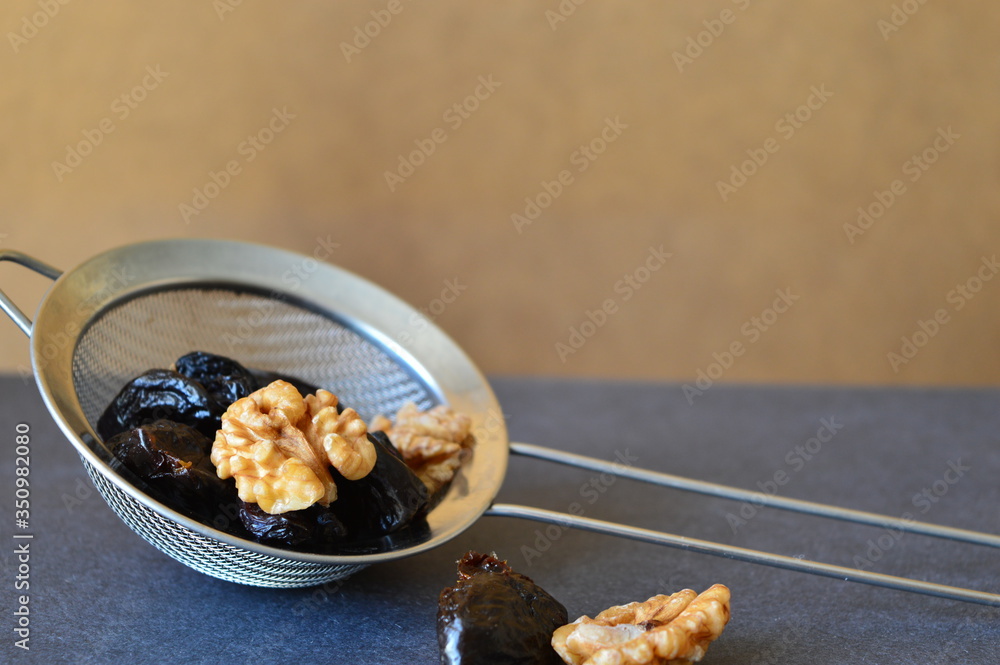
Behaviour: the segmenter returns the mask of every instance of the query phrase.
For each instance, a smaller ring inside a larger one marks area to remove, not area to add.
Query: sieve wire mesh
[[[148,291],[115,303],[100,313],[81,334],[73,356],[73,382],[80,405],[92,428],[124,383],[150,368],[169,368],[178,357],[195,349],[230,357],[250,368],[283,372],[328,389],[367,420],[377,413],[392,414],[408,400],[428,409],[439,401],[433,391],[410,369],[376,343],[334,318],[273,294],[247,292],[231,286],[185,286]],[[89,474],[108,504],[134,531],[166,554],[200,571],[225,580],[258,586],[287,587],[309,586],[344,577],[362,566],[296,560],[239,547],[191,529],[154,511],[102,476],[109,472],[84,461]]]

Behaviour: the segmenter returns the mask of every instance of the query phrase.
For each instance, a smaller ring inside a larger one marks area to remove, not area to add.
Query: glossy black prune
[[[241,522],[257,541],[266,544],[281,547],[322,551],[330,549],[335,543],[343,539],[347,533],[345,527],[331,510],[317,504],[305,509],[273,515],[264,511],[256,503],[241,502],[239,513]]]
[[[201,351],[193,351],[176,360],[175,367],[177,372],[200,383],[219,404],[224,409],[237,400],[247,396],[258,388],[257,381],[250,371],[238,362],[226,357]]]
[[[254,368],[250,368],[250,372],[257,383],[257,389],[265,387],[276,380],[283,380],[293,385],[299,392],[303,396],[316,394],[320,387],[297,377],[281,373],[258,369]],[[338,400],[337,409],[337,413],[342,413],[346,406]]]
[[[276,380],[282,380],[292,384],[303,396],[311,394],[315,394],[320,387],[296,377],[273,371],[251,368],[250,372],[256,382],[257,389],[265,387]]]
[[[193,427],[210,439],[214,439],[215,433],[220,426],[222,412],[216,402],[199,382],[170,370],[156,369],[147,371],[126,384],[109,405],[97,423],[97,432],[105,441],[122,432],[162,419],[182,423]]]
[[[333,543],[329,549],[322,550],[326,553],[345,555],[373,554],[393,551],[422,544],[428,540],[432,534],[430,526],[424,515],[418,515],[403,526],[388,534],[380,536],[367,538],[349,538]]]
[[[454,587],[445,588],[440,594],[437,621],[437,631],[442,663],[446,665],[562,665],[562,660],[550,644],[554,630],[569,622],[565,607],[527,577],[516,572],[493,555],[468,552],[458,564],[458,579]]]
[[[330,506],[347,528],[352,540],[373,538],[386,535],[403,527],[427,509],[429,496],[425,485],[394,452],[394,448],[384,432],[372,432],[367,435],[375,448],[377,456],[376,462],[371,472],[359,480],[346,480],[335,469],[331,469],[337,489],[337,498]]]
[[[195,518],[211,523],[237,501],[236,487],[219,478],[210,459],[211,441],[193,427],[167,420],[158,420],[118,434],[106,442],[116,458],[147,485],[149,494],[163,503]]]

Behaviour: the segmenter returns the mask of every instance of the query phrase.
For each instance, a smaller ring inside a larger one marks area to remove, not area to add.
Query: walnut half
[[[668,596],[660,594],[645,601],[609,608],[592,619],[586,616],[556,630],[552,639],[552,646],[568,665],[689,665],[702,659],[710,642],[719,637],[730,617],[730,591],[725,585],[716,584],[698,596],[689,588]]]
[[[356,480],[368,474],[376,462],[376,451],[367,437],[367,426],[354,410],[349,408],[337,414],[337,397],[322,389],[305,398],[288,382],[277,380],[230,405],[222,418],[222,428],[217,431],[210,458],[220,478],[234,477],[240,498],[246,502],[258,504],[266,513],[275,514],[307,508],[317,502],[325,506],[336,499],[338,493],[329,467],[335,468],[347,479]]]
[[[427,411],[421,411],[412,403],[407,403],[397,411],[394,425],[384,416],[376,416],[371,423],[371,431],[384,430],[407,464],[424,483],[432,495],[449,482],[462,462],[463,453],[474,444],[471,434],[471,419],[445,405],[438,405]]]

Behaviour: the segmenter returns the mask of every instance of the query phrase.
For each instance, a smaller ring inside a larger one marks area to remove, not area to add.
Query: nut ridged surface
[[[304,509],[316,503],[326,506],[336,499],[338,493],[329,467],[334,466],[346,478],[354,480],[365,476],[373,468],[376,458],[374,447],[367,439],[367,426],[352,408],[337,414],[337,398],[323,389],[305,399],[290,383],[278,380],[229,406],[222,418],[222,427],[217,433],[210,458],[221,478],[235,477],[240,499],[257,504],[266,512],[275,514]]]
[[[657,595],[644,602],[612,607],[592,618],[584,616],[554,632],[551,644],[568,665],[687,665],[701,660],[711,642],[720,636],[730,617],[730,591],[723,585],[717,583],[699,595],[687,588],[672,595]]]

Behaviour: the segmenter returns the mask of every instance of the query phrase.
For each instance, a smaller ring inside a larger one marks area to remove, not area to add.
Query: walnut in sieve
[[[259,505],[266,513],[277,514],[306,508],[316,503],[326,506],[336,499],[337,491],[330,469],[331,465],[349,480],[357,480],[370,472],[376,461],[376,451],[367,438],[367,426],[355,411],[349,408],[337,414],[337,397],[322,389],[305,398],[288,382],[278,380],[231,404],[222,418],[222,427],[216,434],[210,458],[220,478],[234,477],[241,500]]]
[[[394,425],[384,416],[377,416],[372,421],[371,430],[384,430],[407,464],[424,483],[432,494],[449,482],[462,462],[463,452],[472,446],[474,441],[471,435],[471,419],[445,405],[438,405],[427,411],[421,411],[412,403],[407,403],[397,411]]]

